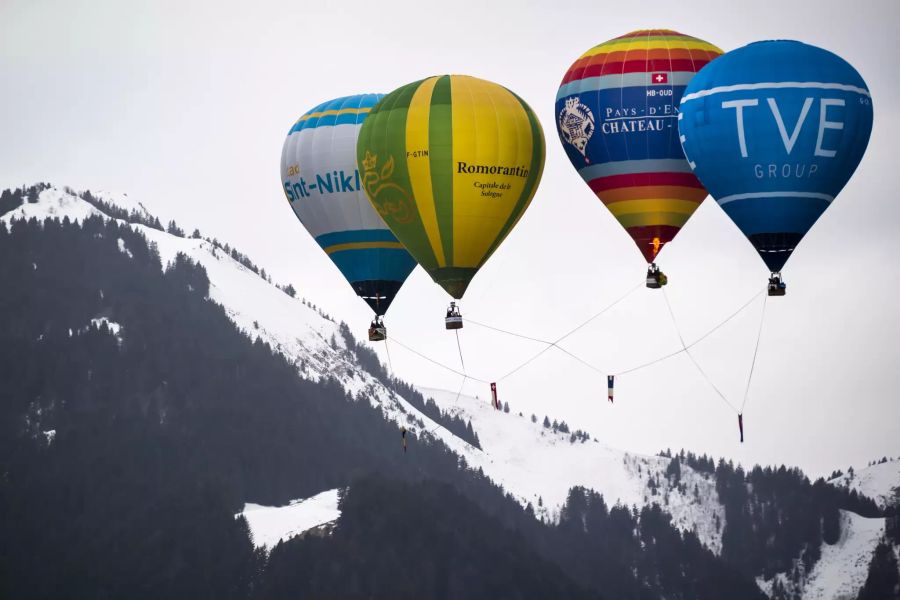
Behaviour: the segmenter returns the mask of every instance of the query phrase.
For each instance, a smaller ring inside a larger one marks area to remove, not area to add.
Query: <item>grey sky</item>
[[[619,380],[615,407],[605,401],[606,378],[553,349],[499,386],[500,395],[514,410],[565,419],[611,445],[640,452],[683,447],[748,462],[798,464],[814,476],[887,454],[900,455],[900,319],[895,303],[900,287],[895,257],[900,246],[900,176],[896,161],[900,116],[894,100],[900,88],[900,2],[853,2],[688,2],[602,3],[524,2],[269,2],[52,2],[5,0],[0,4],[0,188],[38,181],[127,192],[160,216],[234,244],[273,274],[363,334],[370,313],[292,214],[278,184],[279,154],[288,127],[300,114],[324,100],[355,93],[382,92],[435,73],[465,73],[499,82],[525,98],[540,116],[549,146],[542,186],[518,227],[475,279],[462,305],[465,316],[546,339],[558,337],[642,280],[644,262],[630,239],[569,165],[555,134],[553,106],[557,86],[568,66],[588,47],[635,29],[667,26],[730,50],[759,39],[792,38],[827,48],[853,63],[869,84],[875,109],[875,127],[866,157],[845,190],[800,246],[785,270],[789,296],[771,299],[746,414],[747,444],[738,445],[735,417],[683,355]],[[725,317],[763,286],[767,272],[750,245],[710,198],[660,259],[671,281],[667,291],[688,343]],[[567,347],[605,371],[620,371],[678,347],[661,293],[643,289],[567,341]],[[392,337],[457,367],[456,341],[441,325],[447,295],[417,268],[387,316]],[[762,300],[697,347],[695,356],[730,401],[741,404]],[[499,377],[542,346],[468,325],[460,334],[469,372],[487,381]],[[426,385],[457,390],[460,380],[393,345],[391,357],[399,376]],[[486,399],[489,389],[470,382],[463,391]]]

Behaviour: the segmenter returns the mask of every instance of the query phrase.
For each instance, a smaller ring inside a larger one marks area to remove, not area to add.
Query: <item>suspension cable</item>
[[[730,407],[735,413],[740,414],[740,412],[724,395],[702,368],[695,358],[690,353],[684,341],[676,320],[667,295],[664,288],[662,290],[666,305],[674,327],[681,343],[683,349],[685,353],[703,377],[715,391],[724,403]]]
[[[560,346],[559,343],[579,330],[624,300],[640,287],[643,283],[643,281],[637,284],[617,299],[603,308],[579,325],[552,342],[497,328],[472,321],[473,324],[479,325],[508,334],[546,344],[547,346],[510,371],[499,378],[495,381],[501,381],[509,377],[523,368],[538,358],[551,348],[556,348],[589,367],[595,371],[600,372],[598,368],[585,361],[571,352]]]
[[[394,370],[393,370],[387,337],[385,337],[385,346],[390,372],[390,376],[393,377]]]
[[[459,355],[461,366],[463,370],[464,376],[466,371],[466,370],[463,358],[463,354],[461,348],[458,329],[454,330],[456,337],[456,339]]]
[[[422,353],[410,347],[403,343],[395,337],[393,339],[399,346],[427,361],[446,370],[466,378],[482,383],[489,384],[488,381],[474,377],[429,357]]]
[[[757,358],[764,322],[768,295],[765,295],[764,298],[757,338],[750,370],[743,400],[741,406],[740,413],[743,413],[744,409],[749,397],[749,391]]]
[[[688,344],[686,344],[675,319],[674,314],[664,289],[663,293],[667,308],[682,347],[652,360],[613,374],[617,376],[626,375],[656,364],[682,353],[686,353],[697,369],[724,402],[736,412],[740,412],[731,404],[690,353],[690,349],[704,340],[744,311],[757,297],[765,292],[763,288],[722,321],[712,327],[697,339]],[[596,372],[606,374],[601,369],[558,344],[624,300],[642,285],[642,281],[623,295],[553,342],[496,327],[469,319],[466,320],[473,324],[509,335],[545,344],[546,346],[526,360],[494,381],[498,382],[508,378],[530,364],[552,348],[556,348]],[[434,359],[410,347],[394,336],[393,340],[400,346],[427,361],[464,378],[463,383],[468,379],[486,384],[491,382],[470,375],[466,372],[458,332],[456,331],[458,349],[462,371]],[[758,352],[759,336],[756,343]],[[457,399],[462,392],[457,393]]]
[[[701,342],[730,321],[749,306],[759,295],[766,291],[766,287],[761,291],[755,294],[735,311],[724,320],[720,322],[694,341],[682,348],[653,360],[625,370],[617,372],[613,375],[619,376],[634,372],[656,364],[674,356],[683,353]]]

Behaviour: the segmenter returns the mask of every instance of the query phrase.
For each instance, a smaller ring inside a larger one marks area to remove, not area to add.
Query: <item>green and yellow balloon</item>
[[[405,85],[384,97],[370,112],[361,129],[357,144],[358,167],[367,196],[393,233],[431,277],[455,299],[461,299],[472,278],[510,232],[532,200],[541,177],[545,156],[545,144],[542,129],[532,109],[522,99],[501,85],[469,76],[444,74]]]

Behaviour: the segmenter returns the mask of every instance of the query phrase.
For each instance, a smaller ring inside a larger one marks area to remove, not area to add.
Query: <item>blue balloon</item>
[[[865,152],[872,128],[873,112],[870,93],[861,76],[847,61],[823,49],[794,41],[777,40],[752,43],[713,60],[690,81],[680,103],[679,128],[682,146],[695,174],[735,224],[747,236],[771,271],[780,271],[799,242],[847,183]]]

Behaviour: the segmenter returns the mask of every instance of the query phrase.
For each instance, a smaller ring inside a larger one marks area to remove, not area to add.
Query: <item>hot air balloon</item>
[[[357,293],[371,308],[376,316],[369,331],[372,341],[383,340],[386,334],[382,318],[405,280],[415,266],[415,262],[373,209],[361,188],[361,177],[356,168],[356,142],[362,124],[373,107],[383,96],[378,93],[343,97],[322,103],[301,116],[289,131],[283,146],[281,162],[281,178],[285,194],[298,219],[335,264]]]
[[[587,51],[566,72],[556,97],[557,128],[561,141],[570,161],[588,185],[631,236],[648,263],[647,286],[656,289],[666,284],[667,278],[654,263],[666,242],[670,242],[708,194],[688,166],[678,139],[677,108],[685,87],[698,70],[721,54],[721,50],[707,42],[669,30],[640,30],[605,42]]]
[[[823,49],[794,41],[779,40],[754,43],[726,54],[703,69],[691,82],[681,102],[679,126],[683,148],[696,174],[723,209],[755,247],[770,271],[769,295],[784,295],[785,289],[780,272],[796,246],[849,180],[866,149],[872,126],[873,112],[870,94],[860,74],[843,59]]]
[[[545,146],[541,127],[531,108],[514,93],[492,82],[461,75],[443,75],[414,82],[393,91],[374,107],[363,125],[357,146],[357,158],[363,186],[373,206],[416,260],[455,300],[461,299],[474,275],[502,242],[528,206],[538,186],[544,164]],[[446,327],[456,329],[463,325],[455,301],[447,312]]]

